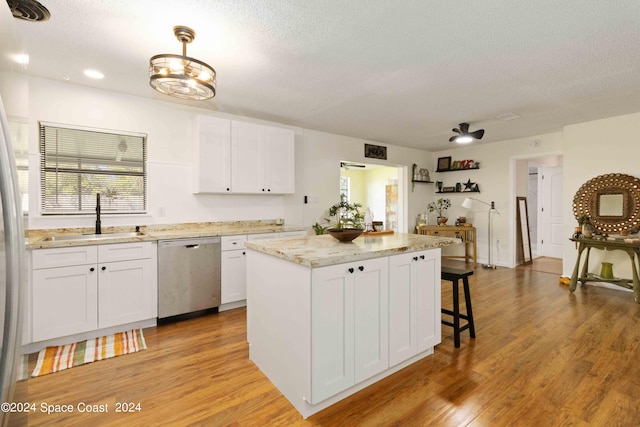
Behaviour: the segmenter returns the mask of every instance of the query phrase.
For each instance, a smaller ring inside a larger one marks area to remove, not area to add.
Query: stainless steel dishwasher
[[[164,240],[158,241],[158,318],[167,321],[179,320],[210,312],[217,312],[221,299],[221,245],[219,237]]]

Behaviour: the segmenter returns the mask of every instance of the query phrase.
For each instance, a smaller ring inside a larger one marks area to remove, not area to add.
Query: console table
[[[623,240],[602,240],[587,238],[571,238],[570,240],[578,243],[578,254],[575,266],[572,274],[569,288],[571,292],[575,291],[578,280],[583,284],[587,282],[608,282],[634,291],[635,302],[640,303],[640,280],[638,276],[638,269],[637,262],[640,266],[640,242],[636,243],[628,243]],[[632,267],[632,279],[625,279],[621,278],[615,279],[605,279],[592,274],[588,274],[588,267],[589,255],[592,248],[603,250],[621,250],[626,252],[630,259]],[[579,276],[580,267],[579,267],[582,255],[586,248],[586,256]]]
[[[433,226],[417,226],[417,232],[418,234],[460,238],[463,241],[465,249],[465,255],[451,256],[441,256],[444,258],[464,258],[466,263],[473,258],[473,263],[474,269],[477,265],[476,231],[476,228],[472,226],[441,226],[435,225]],[[473,249],[473,256],[471,256],[470,249]]]

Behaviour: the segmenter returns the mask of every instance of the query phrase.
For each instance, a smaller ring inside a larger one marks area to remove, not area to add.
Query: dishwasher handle
[[[185,245],[185,248],[190,249],[198,249],[200,246],[200,244],[188,244],[190,245]]]

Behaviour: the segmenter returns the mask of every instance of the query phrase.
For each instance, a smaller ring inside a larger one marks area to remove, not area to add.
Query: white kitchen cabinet
[[[31,286],[32,310],[32,338],[34,342],[145,320],[157,317],[157,270],[155,244],[151,242],[130,243],[34,250],[32,256],[32,282]]]
[[[223,236],[221,239],[221,300],[222,306],[218,309],[221,311],[246,305],[246,253],[244,242],[248,240],[255,240],[287,238],[306,236],[307,231],[289,231],[285,232],[281,232],[261,233],[246,235]]]
[[[223,119],[210,116],[198,115],[195,120],[194,132],[195,134],[193,150],[193,193],[224,193],[231,192],[231,120]]]
[[[294,180],[295,161],[294,156],[294,131],[289,129],[271,127],[251,123],[232,121],[231,146],[231,174],[232,192],[237,193],[284,194],[293,193],[295,189]]]
[[[97,318],[97,270],[95,265],[84,265],[41,269],[33,271],[32,299],[32,321],[33,329],[32,336],[34,342],[98,329]]]
[[[312,294],[311,321],[312,356],[311,403],[317,403],[387,369],[389,365],[388,352],[388,260],[384,258],[375,259],[314,269],[312,273],[311,290]]]
[[[265,127],[265,147],[264,154],[265,158],[264,175],[264,182],[266,189],[272,193],[286,194],[295,192],[295,169],[294,146],[295,134],[293,130],[274,127]]]
[[[221,241],[221,304],[227,304],[239,301],[246,300],[246,254],[244,246],[247,236],[241,235],[239,236],[222,236]]]
[[[98,264],[98,303],[99,311],[98,324],[100,328],[115,326],[134,322],[146,319],[157,317],[157,267],[152,259],[135,259],[137,260],[103,263]]]
[[[422,251],[397,255],[389,257],[389,363],[393,366],[441,342],[440,313],[441,300],[440,295],[440,260],[439,251]]]
[[[210,116],[198,115],[195,120],[194,129],[193,168],[193,193],[277,194],[293,193],[295,189],[295,170],[294,145],[295,134],[293,130],[225,119]]]

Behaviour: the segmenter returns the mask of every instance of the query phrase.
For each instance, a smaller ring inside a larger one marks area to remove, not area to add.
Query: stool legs
[[[453,322],[450,322],[443,319],[441,323],[454,328],[454,344],[456,348],[460,348],[460,333],[469,328],[470,336],[471,338],[475,338],[475,327],[473,317],[472,307],[468,277],[462,276],[466,310],[465,314],[460,314],[459,299],[459,278],[449,278],[452,284],[453,302],[453,310],[441,309],[441,313],[453,316]],[[466,320],[467,322],[464,326],[460,327],[460,319]]]
[[[467,319],[469,327],[470,333],[470,338],[475,338],[475,330],[473,317],[472,308],[468,278],[465,276],[463,279],[463,284],[465,297],[466,311]]]
[[[460,348],[460,318],[459,301],[458,282],[457,278],[453,283],[453,312],[454,344],[456,348]]]

